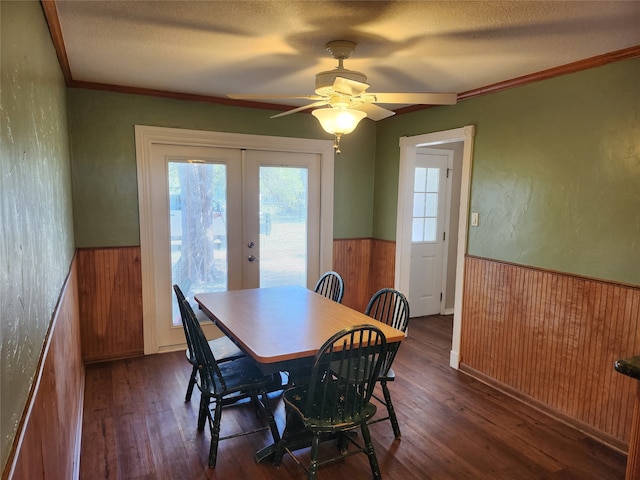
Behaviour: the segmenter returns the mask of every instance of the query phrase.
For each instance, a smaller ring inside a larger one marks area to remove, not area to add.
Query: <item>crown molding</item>
[[[507,80],[461,93],[457,95],[458,102],[480,96],[505,90],[511,88],[517,87],[540,81],[605,65],[610,63],[640,57],[640,45],[639,45],[581,60],[564,65]],[[396,114],[407,113],[428,108],[432,108],[434,106],[417,105],[413,105],[396,110]]]

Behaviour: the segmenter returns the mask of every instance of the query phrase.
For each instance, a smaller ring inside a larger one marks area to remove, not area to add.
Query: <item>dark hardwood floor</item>
[[[398,377],[390,387],[402,431],[402,440],[395,440],[389,422],[381,422],[370,426],[383,477],[387,480],[458,480],[463,479],[548,480],[624,480],[626,456],[606,447],[575,430],[449,367],[452,317],[433,316],[413,319],[393,367]],[[253,453],[270,442],[269,432],[225,440],[220,443],[217,467],[209,470],[207,460],[210,439],[208,427],[202,435],[195,430],[199,393],[195,391],[191,402],[185,403],[184,398],[190,367],[182,352],[177,352],[87,366],[81,460],[82,480],[105,479],[195,479],[252,480],[268,479],[303,480],[304,472],[287,456],[280,468],[254,462]],[[355,455],[341,462],[321,469],[318,478],[326,480],[372,478],[366,455]],[[261,422],[247,405],[225,407],[222,420],[222,435],[252,428]],[[282,432],[283,408],[279,394],[272,394],[272,402]],[[322,448],[336,448],[328,444]]]

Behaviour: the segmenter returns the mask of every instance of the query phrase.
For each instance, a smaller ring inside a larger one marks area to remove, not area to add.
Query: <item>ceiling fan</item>
[[[362,118],[367,117],[376,121],[392,116],[395,112],[377,105],[377,103],[388,104],[409,104],[452,105],[456,103],[458,96],[454,93],[373,93],[367,92],[370,85],[366,83],[367,78],[365,74],[344,68],[344,62],[353,52],[356,46],[355,42],[343,40],[327,42],[326,48],[339,63],[335,69],[317,73],[315,77],[315,95],[269,95],[253,94],[249,95],[229,94],[229,98],[246,100],[255,99],[304,99],[314,101],[312,103],[274,115],[270,118],[276,118],[305,110],[311,108],[329,106],[312,111],[327,132],[336,135],[336,150],[339,154],[339,140],[341,135],[352,132]]]

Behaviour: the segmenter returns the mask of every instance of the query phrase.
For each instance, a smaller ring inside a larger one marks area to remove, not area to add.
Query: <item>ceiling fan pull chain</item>
[[[333,147],[334,147],[335,154],[339,154],[341,153],[340,146],[340,140],[341,136],[340,134],[336,134],[334,139],[334,143]]]

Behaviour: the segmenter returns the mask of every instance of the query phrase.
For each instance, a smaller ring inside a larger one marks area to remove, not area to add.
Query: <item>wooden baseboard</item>
[[[144,355],[144,349],[137,349],[132,351],[124,352],[117,352],[117,354],[107,353],[100,355],[84,356],[83,360],[86,365],[96,363],[100,363],[110,361],[120,360],[142,356]]]
[[[82,375],[80,387],[80,394],[78,400],[78,414],[76,419],[75,440],[75,446],[73,454],[73,480],[80,480],[80,470],[81,452],[83,428],[84,406],[84,397],[86,376]]]

